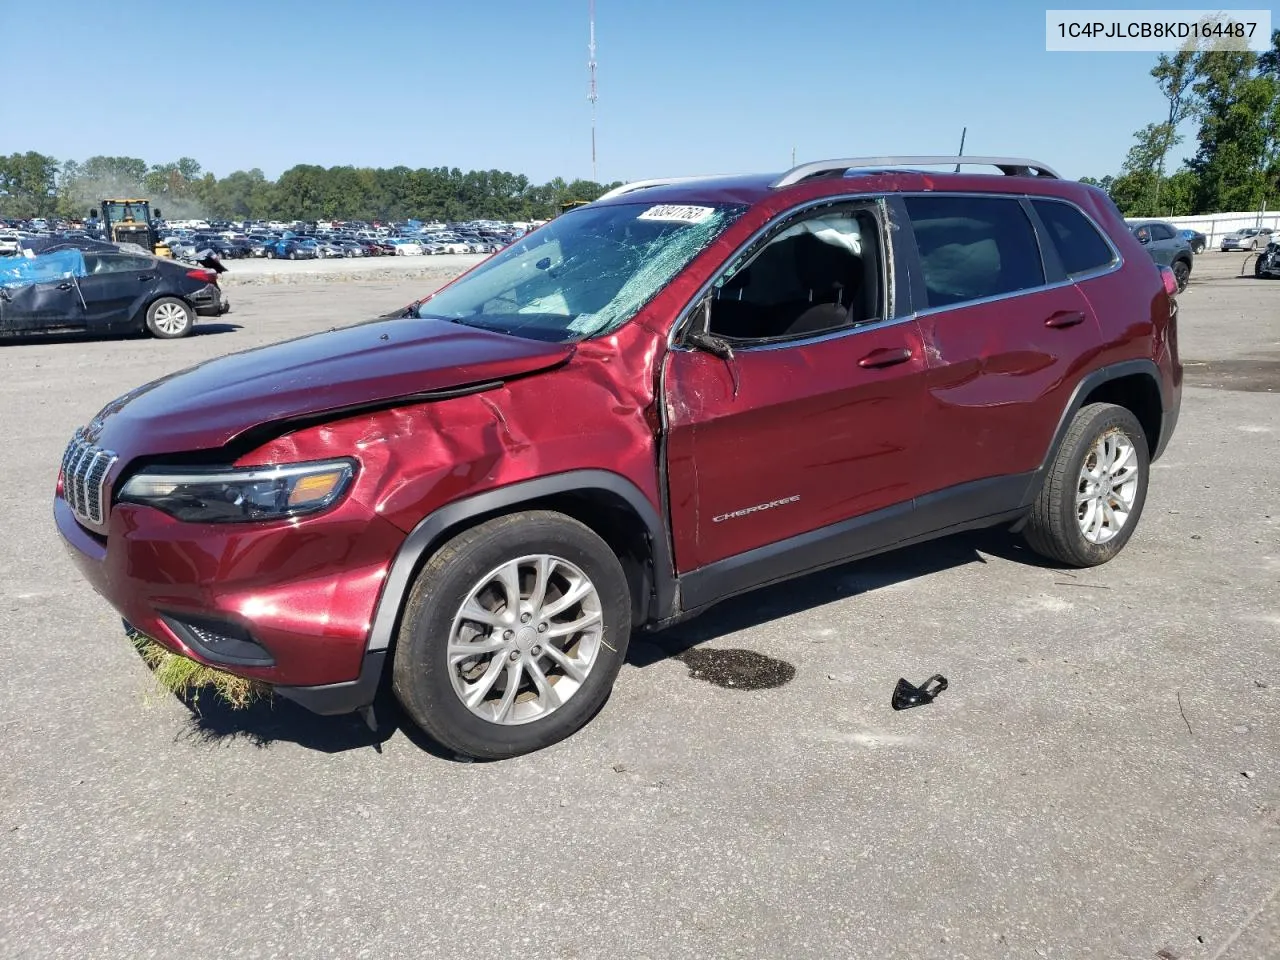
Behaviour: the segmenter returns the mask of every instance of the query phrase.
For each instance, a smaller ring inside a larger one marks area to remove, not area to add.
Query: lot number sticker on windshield
[[[691,205],[679,205],[665,204],[651,207],[637,218],[641,220],[676,222],[695,224],[704,221],[714,213],[714,207]]]

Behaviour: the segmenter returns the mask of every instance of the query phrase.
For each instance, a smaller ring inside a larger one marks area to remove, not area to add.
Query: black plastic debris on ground
[[[675,657],[687,666],[691,678],[703,680],[724,688],[752,690],[780,687],[793,679],[796,671],[794,666],[786,662],[751,651],[739,649],[711,649],[693,648]]]
[[[894,710],[902,710],[930,703],[936,696],[947,688],[948,682],[946,678],[939,674],[935,674],[917,687],[901,677],[898,681],[891,700],[891,704]]]

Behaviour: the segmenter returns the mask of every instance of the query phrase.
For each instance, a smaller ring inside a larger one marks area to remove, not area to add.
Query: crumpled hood
[[[408,318],[383,320],[312,335],[215,359],[147,384],[106,405],[88,427],[89,440],[119,455],[121,467],[137,456],[218,448],[252,428],[276,422],[427,394],[537,372],[563,363],[574,353],[574,345],[542,342],[489,332],[444,321]]]

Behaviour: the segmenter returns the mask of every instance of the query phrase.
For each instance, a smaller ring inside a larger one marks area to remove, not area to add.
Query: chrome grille
[[[78,433],[68,446],[62,459],[63,493],[65,499],[77,517],[95,525],[103,525],[109,506],[109,496],[104,486],[109,470],[118,457],[113,453],[95,446],[87,441]]]

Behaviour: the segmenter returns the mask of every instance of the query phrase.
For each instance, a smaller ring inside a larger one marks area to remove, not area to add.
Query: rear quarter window
[[[1067,203],[1043,200],[1033,200],[1032,204],[1048,233],[1048,241],[1054,245],[1067,275],[1073,277],[1103,268],[1114,262],[1115,256],[1110,246],[1093,225],[1078,209]]]

